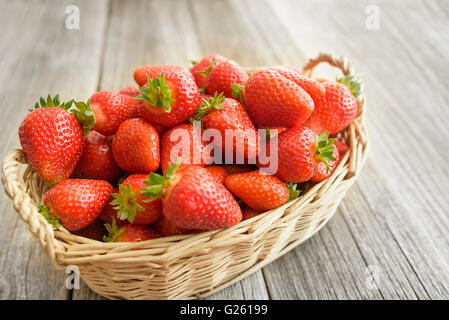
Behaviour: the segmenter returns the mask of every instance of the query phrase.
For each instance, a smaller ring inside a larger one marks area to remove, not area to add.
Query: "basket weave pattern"
[[[93,291],[112,299],[188,299],[207,296],[238,281],[269,263],[308,239],[322,228],[333,215],[349,187],[354,183],[366,158],[367,148],[367,138],[363,120],[363,113],[365,102],[362,93],[357,99],[359,103],[359,116],[338,136],[350,146],[350,150],[343,158],[333,174],[329,178],[315,186],[299,198],[280,207],[225,229],[205,232],[200,234],[167,237],[136,243],[104,243],[73,235],[63,228],[55,230],[38,212],[35,202],[40,203],[47,189],[44,182],[27,162],[26,157],[22,150],[11,150],[3,160],[2,171],[2,179],[7,195],[12,199],[14,207],[56,268],[64,268],[69,265],[75,265],[79,267],[82,278]],[[351,67],[345,58],[336,58],[331,54],[321,53],[316,59],[309,60],[304,67],[304,73],[310,76],[314,67],[322,62],[326,62],[342,71],[343,75],[352,75]],[[19,181],[19,169],[22,164],[27,164],[23,177],[23,183]]]

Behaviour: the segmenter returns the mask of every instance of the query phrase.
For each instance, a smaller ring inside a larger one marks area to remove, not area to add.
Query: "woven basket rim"
[[[345,131],[351,150],[344,157],[331,177],[317,184],[310,190],[302,196],[279,207],[225,229],[208,231],[198,234],[192,234],[166,237],[134,243],[106,243],[71,234],[65,229],[56,230],[38,213],[33,201],[41,200],[39,194],[29,194],[32,190],[45,188],[42,180],[34,189],[19,182],[18,177],[19,165],[27,163],[25,154],[19,149],[10,150],[3,161],[2,170],[2,180],[7,194],[13,201],[14,207],[26,224],[28,228],[38,239],[42,247],[56,268],[63,268],[70,264],[123,263],[139,260],[151,263],[161,263],[177,256],[181,251],[185,257],[190,253],[205,251],[239,241],[239,235],[267,232],[267,227],[273,224],[277,220],[289,214],[289,208],[294,208],[290,212],[309,204],[312,198],[319,198],[331,189],[333,184],[343,183],[347,181],[353,182],[357,176],[366,157],[367,145],[367,135],[363,120],[365,101],[363,90],[361,95],[356,98],[359,104],[359,114]],[[351,67],[346,58],[342,57],[336,57],[329,53],[320,53],[317,58],[311,59],[304,65],[303,73],[310,76],[314,68],[320,63],[325,62],[341,70],[344,75],[354,75]],[[24,174],[24,180],[30,181],[32,177],[37,175],[29,165]],[[309,237],[316,233],[328,220],[320,224]],[[363,146],[358,148],[359,143]]]

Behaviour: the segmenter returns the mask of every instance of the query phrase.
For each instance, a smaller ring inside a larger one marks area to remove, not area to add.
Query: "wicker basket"
[[[13,206],[35,236],[55,267],[64,268],[70,265],[78,266],[82,278],[92,290],[107,298],[116,299],[188,299],[207,296],[224,288],[238,281],[281,256],[318,232],[333,215],[349,187],[354,183],[366,158],[367,140],[365,128],[363,124],[364,98],[362,94],[357,98],[360,104],[359,115],[339,137],[350,145],[350,150],[342,160],[331,177],[316,185],[301,197],[280,207],[225,229],[205,232],[200,234],[167,237],[136,243],[104,243],[71,234],[63,228],[56,230],[39,214],[34,202],[40,202],[46,190],[46,186],[31,166],[27,165],[23,177],[24,184],[19,181],[19,167],[28,163],[22,150],[12,150],[5,157],[2,167],[2,180],[7,194],[13,201]],[[349,75],[353,72],[345,58],[336,58],[330,54],[321,53],[317,58],[309,61],[304,68],[304,73],[310,75],[314,67],[322,61],[340,69],[344,75]]]

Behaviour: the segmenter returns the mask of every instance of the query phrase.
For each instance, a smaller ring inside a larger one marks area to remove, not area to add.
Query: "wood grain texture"
[[[357,182],[349,191],[332,220],[315,237],[249,277],[209,297],[215,299],[449,299],[449,198],[446,194],[449,187],[449,174],[445,167],[448,157],[449,87],[449,3],[442,1],[421,1],[393,2],[384,0],[340,1],[265,1],[261,0],[229,1],[208,0],[136,1],[76,1],[81,11],[81,30],[71,31],[64,28],[64,9],[69,3],[0,1],[1,58],[0,63],[1,102],[4,112],[0,124],[9,135],[0,136],[1,155],[19,143],[15,133],[28,108],[37,97],[50,91],[63,93],[63,97],[87,98],[97,89],[118,90],[133,83],[132,71],[142,64],[178,64],[187,67],[189,61],[210,53],[219,53],[247,66],[286,64],[301,66],[307,58],[325,50],[347,56],[357,71],[362,72],[368,101],[367,120],[371,148],[369,158]],[[2,276],[10,286],[8,297],[15,299],[101,299],[84,284],[72,293],[64,290],[65,273],[53,271],[38,246],[18,219],[5,195],[1,195],[3,214],[0,218],[0,299],[2,295]],[[368,29],[366,23],[369,5],[379,11],[379,29]]]
[[[61,93],[61,98],[75,97],[83,100],[95,89],[98,81],[101,44],[98,40],[102,35],[105,18],[105,1],[78,1],[81,12],[81,28],[77,30],[68,30],[65,26],[65,8],[74,2],[64,1],[56,3],[52,1],[1,1],[0,6],[0,28],[2,32],[0,46],[0,81],[1,85],[0,102],[2,113],[0,121],[2,132],[7,134],[0,135],[0,153],[3,157],[8,150],[19,146],[17,130],[28,109],[43,95]],[[2,298],[19,299],[65,299],[69,296],[64,283],[66,277],[63,272],[54,270],[38,244],[28,231],[13,209],[9,199],[2,191],[1,198],[0,237],[0,290]]]

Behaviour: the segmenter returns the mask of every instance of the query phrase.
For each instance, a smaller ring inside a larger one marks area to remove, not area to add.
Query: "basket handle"
[[[64,267],[57,262],[56,253],[57,250],[64,250],[55,238],[53,228],[38,211],[33,201],[27,192],[27,188],[23,183],[19,182],[19,166],[27,163],[26,157],[23,151],[19,149],[9,150],[2,163],[2,180],[6,193],[13,201],[13,205],[15,209],[27,226],[27,227],[37,239],[54,266],[59,269]]]
[[[303,67],[303,74],[309,77],[313,74],[312,73],[314,68],[320,63],[325,62],[334,67],[340,69],[344,76],[351,76],[358,77],[353,71],[353,69],[351,65],[345,57],[337,57],[331,53],[324,52],[320,52],[317,58],[309,59]],[[361,82],[360,95],[356,99],[359,105],[358,116],[359,118],[363,114],[363,110],[365,103],[365,98],[363,94],[363,85]]]

